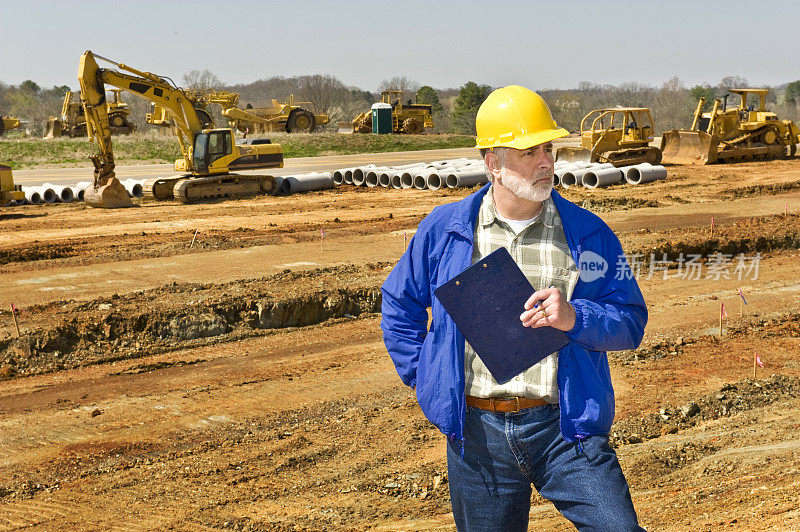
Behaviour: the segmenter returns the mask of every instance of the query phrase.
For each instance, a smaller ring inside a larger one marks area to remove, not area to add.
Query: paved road
[[[253,173],[261,174],[268,173],[279,176],[293,175],[321,171],[330,171],[343,168],[372,164],[387,166],[403,165],[415,162],[427,162],[464,157],[477,158],[479,153],[473,147],[452,149],[345,155],[320,157],[307,157],[286,159],[284,168],[272,170],[243,171],[242,174]],[[14,183],[28,186],[36,186],[48,182],[54,184],[68,185],[92,179],[92,169],[88,166],[79,168],[52,168],[21,170],[14,170]],[[148,179],[172,175],[175,174],[172,164],[116,166],[116,176],[121,179]],[[576,138],[568,141],[557,141],[556,145],[573,144]]]

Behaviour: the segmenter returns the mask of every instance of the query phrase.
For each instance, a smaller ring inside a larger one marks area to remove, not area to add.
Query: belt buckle
[[[514,397],[513,399],[515,400],[516,404],[516,410],[513,410],[512,413],[518,413],[520,410],[520,402],[519,397]]]

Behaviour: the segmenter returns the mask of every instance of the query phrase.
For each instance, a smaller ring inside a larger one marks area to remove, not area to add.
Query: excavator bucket
[[[44,138],[49,139],[60,137],[62,136],[62,124],[60,120],[52,117],[48,121],[46,134]]]
[[[661,145],[662,155],[662,163],[684,165],[706,165],[714,162],[718,159],[717,150],[719,143],[716,137],[703,131],[689,130],[673,130],[664,132]]]
[[[571,163],[580,162],[590,163],[592,157],[591,150],[586,148],[570,147],[561,147],[556,150],[556,161],[563,161]]]
[[[91,185],[85,189],[84,198],[85,203],[93,207],[114,209],[112,208],[119,208],[132,207],[133,204],[125,188],[116,177],[110,177],[105,185],[95,189],[93,185]]]

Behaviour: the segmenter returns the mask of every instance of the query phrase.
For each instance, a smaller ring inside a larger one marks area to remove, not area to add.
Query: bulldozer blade
[[[108,180],[107,184],[96,189],[91,185],[85,189],[84,198],[85,203],[93,207],[113,209],[118,208],[132,207],[133,204],[125,188],[115,176]]]
[[[682,130],[671,130],[663,133],[661,146],[662,154],[662,163],[667,164],[690,165],[704,165],[713,163],[718,159],[717,148],[719,144],[717,137],[702,131]]]
[[[355,132],[355,128],[353,124],[351,123],[339,122],[338,125],[339,126],[338,133],[343,134],[351,134]]]
[[[50,139],[62,136],[62,124],[60,120],[56,119],[49,119],[47,125],[47,130],[44,139]]]
[[[592,158],[591,150],[585,148],[569,147],[561,147],[556,150],[556,157],[555,161],[563,161],[571,163],[580,162],[590,163]]]

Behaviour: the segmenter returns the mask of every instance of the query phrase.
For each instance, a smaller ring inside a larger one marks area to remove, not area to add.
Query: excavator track
[[[175,184],[173,190],[175,199],[183,203],[192,203],[205,200],[220,198],[241,198],[264,194],[271,195],[277,193],[277,180],[272,176],[225,174],[220,176],[198,177],[189,177],[178,180]]]
[[[173,191],[176,183],[188,177],[187,175],[177,175],[165,178],[159,178],[148,180],[143,184],[143,197],[154,199],[161,201],[174,199],[174,195]]]

